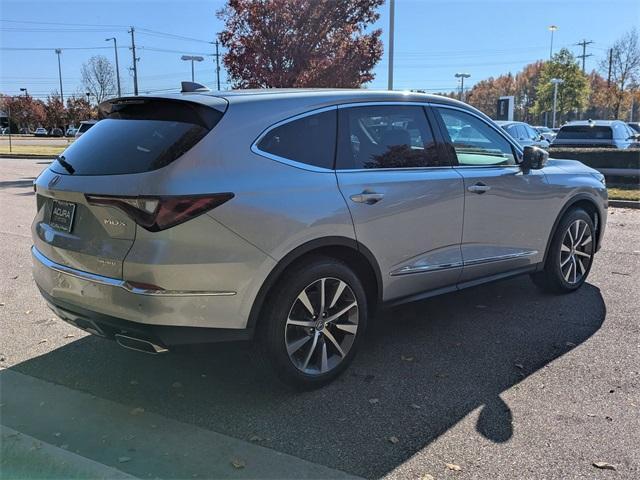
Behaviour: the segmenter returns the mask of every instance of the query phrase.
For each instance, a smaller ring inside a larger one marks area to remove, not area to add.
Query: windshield
[[[608,140],[612,139],[612,131],[611,127],[605,126],[577,125],[572,126],[566,126],[561,128],[557,135],[557,139],[580,139],[603,140]]]

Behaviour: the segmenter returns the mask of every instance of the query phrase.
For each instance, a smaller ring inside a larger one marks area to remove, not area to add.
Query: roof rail
[[[207,92],[211,90],[207,87],[201,84],[195,82],[183,81],[181,83],[181,92],[183,93],[194,92]]]

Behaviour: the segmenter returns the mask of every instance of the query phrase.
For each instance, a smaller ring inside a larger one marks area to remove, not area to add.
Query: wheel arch
[[[260,288],[251,309],[247,325],[248,329],[255,329],[258,323],[260,314],[263,308],[268,293],[287,269],[309,257],[317,255],[323,255],[339,259],[354,269],[363,283],[367,296],[369,312],[373,312],[381,304],[382,294],[382,278],[379,266],[374,256],[370,250],[356,240],[345,237],[334,236],[321,238],[312,240],[294,249],[284,256],[271,271]]]
[[[597,251],[600,247],[602,223],[602,213],[599,208],[596,201],[592,197],[587,194],[578,194],[571,198],[563,207],[555,220],[548,239],[547,242],[543,261],[541,265],[545,266],[551,243],[556,233],[559,224],[561,220],[570,209],[580,208],[584,209],[594,221],[594,225],[596,230],[595,239],[596,244],[595,251]]]

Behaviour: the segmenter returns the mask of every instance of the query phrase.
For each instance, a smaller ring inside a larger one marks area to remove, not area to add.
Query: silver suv
[[[412,301],[519,274],[530,274],[537,285],[554,292],[573,292],[585,282],[605,229],[607,198],[603,176],[578,162],[548,159],[544,150],[520,146],[484,114],[456,100],[422,94],[357,90],[268,90],[236,92],[194,92],[162,96],[113,99],[101,105],[102,120],[69,147],[36,181],[37,214],[32,226],[35,281],[49,305],[63,320],[127,347],[157,354],[180,345],[255,338],[264,349],[282,380],[309,389],[335,379],[353,359],[370,319],[378,307]]]

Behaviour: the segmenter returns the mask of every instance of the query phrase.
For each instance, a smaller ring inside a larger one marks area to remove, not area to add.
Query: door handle
[[[351,195],[350,198],[353,202],[358,203],[364,203],[370,205],[372,205],[378,202],[384,198],[384,194],[372,192],[364,191],[363,193]]]
[[[479,182],[474,185],[468,187],[467,189],[468,191],[473,193],[482,194],[492,189],[491,188],[491,187],[481,182]]]

